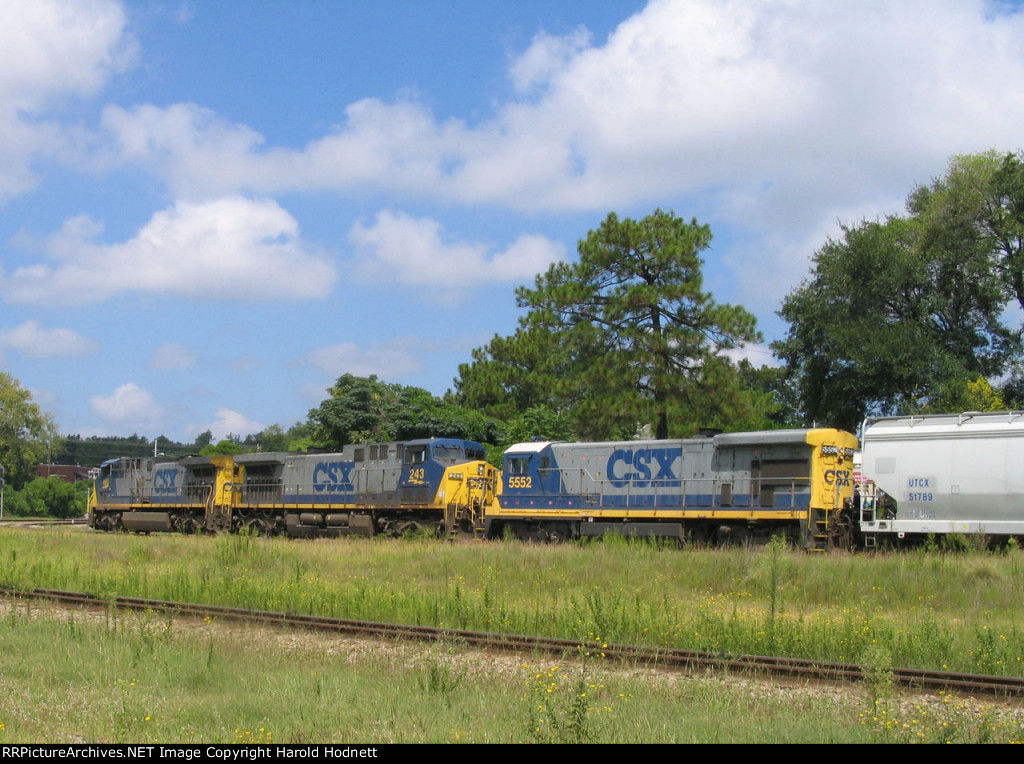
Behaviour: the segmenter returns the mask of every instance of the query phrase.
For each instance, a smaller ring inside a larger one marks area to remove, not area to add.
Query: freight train
[[[853,435],[832,428],[721,434],[677,440],[600,443],[526,443],[513,446],[504,453],[504,474],[486,462],[480,443],[451,439],[430,439],[396,443],[353,444],[334,454],[259,453],[233,456],[188,457],[174,461],[121,458],[103,463],[91,499],[90,524],[100,530],[197,532],[239,530],[304,537],[318,536],[396,534],[420,529],[446,536],[505,537],[550,541],[609,533],[736,543],[783,535],[811,549],[827,549],[834,544],[837,529],[847,527],[853,492],[853,455],[858,443]]]

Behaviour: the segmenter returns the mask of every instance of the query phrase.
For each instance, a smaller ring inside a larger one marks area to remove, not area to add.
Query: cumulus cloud
[[[183,203],[157,215],[128,243],[99,246],[89,219],[73,220],[52,241],[59,265],[37,264],[20,269],[1,288],[9,301],[40,302],[44,282],[79,302],[133,289],[220,298],[325,295],[334,279],[333,268],[301,245],[292,217],[271,202],[248,202],[235,195],[317,190],[399,193],[408,198],[552,213],[658,205],[730,226],[743,246],[716,253],[747,286],[744,297],[773,303],[806,267],[807,241],[821,242],[840,214],[855,221],[882,198],[897,205],[911,185],[939,174],[950,154],[995,148],[1018,149],[1024,114],[1024,16],[1014,5],[985,0],[842,0],[763,3],[752,0],[653,0],[600,41],[581,28],[560,36],[541,31],[507,66],[512,96],[481,119],[438,119],[426,104],[405,93],[349,103],[337,126],[303,146],[273,146],[252,126],[234,123],[199,103],[106,105],[97,136],[81,145],[107,147],[109,162],[139,165],[163,180]],[[112,72],[131,64],[133,48],[122,8],[114,1],[88,0],[70,4],[21,0],[0,6],[0,201],[23,192],[34,184],[33,157],[71,151],[68,131],[34,116],[65,97],[95,94]],[[445,241],[436,223],[383,212],[374,223],[353,228],[365,278],[399,262],[392,242],[407,238],[418,247],[391,275],[430,277],[424,257],[468,263],[478,277],[498,279],[518,256],[551,261],[553,246],[539,237],[523,237],[503,252]],[[175,236],[199,229],[226,239],[223,259],[175,248]],[[245,216],[262,204],[269,229],[254,236],[224,220],[230,206]],[[253,289],[236,291],[230,277],[246,271],[241,252],[254,252]],[[74,259],[57,248],[62,239],[75,251]],[[131,259],[141,268],[116,268]],[[71,290],[82,279],[91,288]]]
[[[152,368],[160,370],[178,370],[190,368],[195,364],[198,356],[196,352],[177,343],[167,343],[158,348],[150,362]]]
[[[457,119],[438,122],[423,104],[403,96],[392,102],[369,98],[350,105],[335,132],[298,149],[265,147],[263,137],[246,126],[229,124],[202,108],[187,104],[108,109],[103,122],[127,160],[149,162],[160,167],[179,194],[244,189],[265,193],[297,188],[349,189],[363,186],[531,209],[599,209],[674,194],[716,193],[728,204],[730,193],[765,187],[782,198],[795,190],[794,215],[809,194],[842,199],[900,177],[905,186],[907,170],[931,167],[955,151],[976,149],[977,125],[985,124],[987,142],[1015,142],[1024,112],[1024,96],[1015,85],[1024,75],[1024,51],[1014,43],[1024,29],[1021,15],[992,15],[989,2],[960,0],[756,3],[745,0],[656,0],[620,25],[603,45],[594,45],[584,29],[559,37],[539,32],[530,47],[510,63],[508,74],[518,98],[498,107],[491,118],[473,126]]]
[[[835,230],[836,214],[848,211],[856,218],[881,198],[898,202],[911,186],[937,175],[951,154],[997,148],[1017,149],[1024,110],[1023,14],[987,0],[852,0],[763,3],[750,0],[654,0],[599,42],[581,28],[559,37],[542,31],[507,67],[513,96],[483,120],[437,119],[425,104],[407,95],[352,102],[333,131],[301,147],[267,146],[264,137],[246,125],[232,124],[196,104],[107,108],[102,125],[122,161],[142,163],[164,178],[181,198],[243,192],[267,195],[294,190],[369,190],[465,204],[490,204],[526,211],[608,210],[651,203],[727,225],[771,246],[716,253],[738,274],[765,270],[777,276],[771,288],[752,291],[777,301],[779,288],[796,280],[806,266],[808,236]],[[443,245],[431,223],[382,214],[374,224],[354,229],[367,274],[390,262],[388,240],[411,235],[424,252],[437,247],[445,258],[469,257],[490,274],[500,273],[500,256],[484,267],[486,256],[469,245]],[[523,238],[533,254],[549,245]],[[415,273],[418,259],[402,262]]]
[[[0,6],[0,202],[33,189],[37,179],[32,165],[37,159],[69,152],[72,138],[55,124],[39,120],[39,114],[60,104],[61,98],[93,95],[112,73],[123,70],[134,62],[137,47],[126,29],[126,19],[122,6],[112,0],[84,0],[68,3],[57,0],[5,0]]]
[[[78,357],[92,355],[99,349],[98,343],[73,330],[64,328],[52,329],[43,329],[38,321],[30,320],[12,329],[0,329],[0,350],[15,350],[31,358],[37,359]]]
[[[417,356],[417,350],[422,347],[422,341],[413,337],[404,337],[384,342],[374,343],[367,347],[363,347],[351,342],[343,342],[316,350],[310,353],[307,359],[312,366],[332,378],[348,373],[362,377],[374,375],[387,380],[393,380],[422,370],[422,365]]]
[[[72,218],[45,242],[45,250],[58,265],[38,264],[21,267],[0,282],[0,292],[9,303],[80,304],[105,300],[124,292],[145,292],[197,299],[246,300],[321,298],[329,294],[337,278],[335,268],[325,257],[313,253],[301,238],[296,220],[275,202],[233,197],[200,204],[180,202],[172,208],[157,213],[132,239],[123,243],[107,245],[95,242],[103,225],[85,215]]]
[[[578,28],[566,36],[553,36],[542,31],[535,36],[529,49],[514,59],[509,68],[509,75],[517,92],[526,93],[536,88],[546,86],[576,55],[590,46],[591,40],[590,32],[584,28]]]
[[[131,382],[118,386],[110,396],[95,395],[89,398],[90,411],[110,426],[116,428],[140,430],[154,429],[158,426],[164,411],[151,393]]]
[[[357,249],[357,274],[364,279],[437,288],[437,294],[444,294],[455,282],[461,291],[465,282],[478,284],[523,280],[524,276],[545,271],[551,263],[564,258],[564,246],[541,235],[521,235],[503,251],[493,252],[486,245],[446,240],[440,223],[433,219],[412,217],[400,212],[382,210],[371,225],[356,223],[349,233],[349,239]],[[455,297],[460,293],[456,291],[446,296]]]
[[[229,435],[241,437],[260,432],[265,429],[264,425],[248,418],[236,411],[226,408],[220,408],[216,412],[214,421],[206,424],[188,426],[187,431],[194,436],[209,430],[212,434],[214,443],[226,439]]]
[[[144,104],[129,108],[113,105],[105,106],[100,126],[112,143],[112,150],[118,161],[139,163],[164,178],[179,196],[196,198],[230,194],[242,188],[253,190],[271,187],[273,183],[260,181],[266,162],[253,162],[254,154],[264,142],[263,137],[249,127],[231,123],[219,117],[211,110],[195,104],[181,103],[161,108]]]

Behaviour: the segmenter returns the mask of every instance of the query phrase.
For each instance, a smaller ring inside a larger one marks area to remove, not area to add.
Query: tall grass
[[[526,633],[605,643],[614,642],[729,652],[774,654],[867,664],[883,651],[895,665],[1024,676],[1024,629],[1020,618],[1024,595],[1024,556],[1019,549],[1001,555],[977,551],[813,556],[774,544],[758,549],[682,550],[618,541],[580,545],[532,546],[516,542],[454,545],[439,542],[344,539],[301,542],[245,536],[190,537],[106,535],[71,529],[36,531],[0,528],[0,585],[15,588],[43,587],[78,590],[102,596],[126,595],[475,630]]]
[[[521,663],[487,662],[453,644],[422,647],[403,644],[354,642],[330,636],[304,640],[277,629],[186,625],[151,614],[110,613],[99,617],[59,614],[20,605],[0,612],[0,744],[44,742],[278,743],[553,742],[589,743],[756,742],[1006,742],[1022,740],[1020,724],[996,705],[962,705],[951,699],[918,706],[897,702],[884,688],[872,695],[851,687],[831,695],[791,688],[752,687],[714,677],[694,678],[620,670],[595,656],[583,661],[526,660]]]

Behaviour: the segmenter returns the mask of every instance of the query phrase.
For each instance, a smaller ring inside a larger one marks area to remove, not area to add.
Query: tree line
[[[500,450],[507,444],[531,438],[601,440],[682,437],[707,429],[730,431],[828,425],[854,431],[866,415],[1016,408],[1024,405],[1024,375],[1020,372],[1024,307],[1024,154],[992,152],[953,157],[943,176],[911,189],[903,212],[844,225],[812,255],[809,275],[785,297],[778,313],[788,324],[787,335],[770,346],[781,364],[759,366],[730,360],[729,352],[763,340],[753,316],[741,306],[718,303],[703,285],[703,255],[713,239],[710,227],[659,209],[637,221],[612,214],[579,241],[577,261],[556,263],[514,293],[523,314],[513,332],[474,350],[444,396],[370,377],[342,374],[306,420],[286,429],[276,424],[255,435],[233,436],[214,444],[208,431],[188,445],[158,438],[158,454],[175,455],[339,448],[351,442],[442,436],[474,439]],[[0,459],[10,485],[23,489],[43,456],[91,466],[111,456],[152,454],[153,442],[135,435],[123,439],[58,437],[54,423],[9,375],[0,374]]]

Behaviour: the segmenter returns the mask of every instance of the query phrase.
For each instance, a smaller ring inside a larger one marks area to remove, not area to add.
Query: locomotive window
[[[529,457],[510,457],[508,461],[510,475],[526,475],[528,471]]]
[[[539,469],[543,472],[551,469],[551,461],[549,456],[541,456],[540,459]]]
[[[426,462],[426,446],[419,446],[421,447],[406,448],[405,453],[405,462],[408,464],[420,464]]]
[[[450,446],[443,446],[439,445],[434,447],[434,460],[440,462],[456,463],[463,460],[463,452],[461,448]]]

